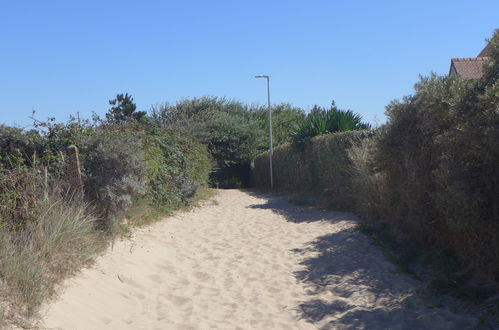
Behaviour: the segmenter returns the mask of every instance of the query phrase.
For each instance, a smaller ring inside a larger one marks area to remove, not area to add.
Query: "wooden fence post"
[[[48,198],[48,166],[44,165],[43,167],[44,179],[44,199],[47,200]]]
[[[69,162],[69,174],[70,192],[73,198],[79,199],[83,198],[83,183],[81,173],[81,168],[78,148],[74,145],[68,146]]]

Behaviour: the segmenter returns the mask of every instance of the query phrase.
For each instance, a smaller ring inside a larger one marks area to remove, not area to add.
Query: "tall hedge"
[[[388,108],[389,121],[371,150],[371,174],[383,178],[383,183],[370,190],[382,198],[371,210],[378,219],[387,223],[398,232],[425,245],[451,251],[460,257],[466,267],[495,282],[499,281],[499,93],[496,74],[496,80],[465,81],[454,77],[435,77],[425,78],[417,85],[415,94],[399,102],[393,102]],[[373,196],[365,195],[361,203],[366,204]]]
[[[374,142],[365,146],[368,157],[356,157],[357,178],[364,178],[356,186],[368,193],[357,195],[358,203],[369,217],[385,222],[396,231],[426,246],[449,251],[459,256],[466,268],[474,271],[490,281],[499,282],[499,75],[499,32],[496,33],[490,44],[491,58],[484,69],[484,76],[477,80],[467,80],[456,77],[439,77],[434,75],[423,79],[415,85],[415,94],[393,102],[387,108],[388,122]],[[369,182],[372,186],[365,188]]]
[[[476,80],[467,80],[456,77],[425,76],[415,86],[415,93],[400,100],[391,102],[387,107],[388,122],[371,137],[366,139],[369,134],[353,132],[319,136],[313,139],[299,152],[287,146],[277,147],[274,155],[275,188],[291,191],[313,191],[327,196],[340,207],[352,208],[373,221],[385,223],[400,238],[415,241],[426,247],[453,253],[460,258],[465,268],[492,282],[499,283],[499,52],[499,30],[490,41],[490,60],[486,64],[483,78]],[[268,187],[268,153],[255,159],[254,181],[257,186]]]
[[[354,203],[351,197],[351,179],[350,170],[352,166],[347,152],[351,146],[373,135],[372,131],[351,131],[320,135],[312,138],[300,147],[287,144],[276,147],[273,154],[273,164],[274,186],[277,190],[293,191],[298,192],[303,191],[313,193],[319,193],[326,197],[335,206],[342,209],[351,209]],[[260,155],[254,160],[253,177],[253,184],[258,187],[269,187],[269,156],[267,152]]]

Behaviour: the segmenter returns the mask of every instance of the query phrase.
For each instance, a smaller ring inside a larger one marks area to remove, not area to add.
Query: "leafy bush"
[[[273,146],[278,146],[282,144],[292,142],[292,135],[298,128],[300,124],[306,117],[305,112],[300,108],[284,103],[271,106],[272,116]],[[269,143],[269,139],[268,134],[269,130],[268,109],[266,106],[251,108],[250,110],[252,115],[261,128],[261,136],[259,137],[258,150],[261,151],[268,149]]]
[[[210,97],[187,99],[173,106],[165,104],[153,109],[151,121],[154,125],[172,130],[182,135],[191,137],[201,143],[206,145],[210,154],[214,161],[214,169],[210,179],[212,185],[224,188],[248,186],[250,182],[250,163],[252,158],[262,151],[267,149],[269,144],[268,131],[267,107],[248,107],[240,102]],[[273,115],[274,145],[280,144],[289,140],[292,131],[304,115],[302,110],[285,104],[272,107]]]
[[[314,107],[304,120],[300,122],[297,129],[293,134],[293,144],[297,146],[301,145],[308,139],[314,136],[323,134],[359,130],[365,130],[370,128],[369,124],[362,122],[362,117],[350,110],[341,110],[336,107],[334,101],[333,101],[330,109],[323,109],[317,106]]]
[[[37,159],[43,156],[46,143],[40,134],[36,130],[25,131],[19,128],[0,125],[0,167],[10,169],[14,169],[23,166],[32,166],[36,163]]]
[[[352,180],[351,183],[351,189],[356,192],[352,199],[355,204],[354,209],[360,214],[367,217],[377,219],[381,219],[383,215],[390,213],[390,206],[386,201],[386,173],[379,171],[375,162],[375,154],[377,153],[378,141],[383,129],[377,129],[371,138],[364,139],[359,143],[352,146],[348,151],[348,156],[352,162],[352,167],[350,168]]]
[[[211,177],[213,185],[217,184],[222,187],[229,187],[238,182],[242,185],[247,185],[250,177],[232,177],[238,172],[234,170],[240,167],[246,168],[248,173],[251,159],[257,152],[259,138],[263,136],[260,125],[253,117],[248,108],[239,102],[223,99],[204,97],[178,102],[175,106],[161,105],[152,111],[152,121],[156,126],[170,129],[181,135],[190,137],[201,143],[206,145],[211,156],[214,161],[214,171]]]
[[[43,194],[40,177],[32,169],[22,168],[7,170],[0,168],[0,218],[2,221],[2,225],[12,230],[26,227],[28,223],[36,221],[39,215],[38,201]]]
[[[211,162],[206,147],[176,133],[147,126],[126,109],[126,100],[117,100],[114,116],[107,121],[96,120],[92,126],[88,121],[72,120],[66,124],[56,123],[52,120],[45,122],[35,121],[36,130],[27,131],[0,125],[0,293],[12,306],[7,311],[7,319],[20,312],[24,316],[34,313],[43,300],[52,294],[56,283],[91,259],[95,254],[117,230],[126,227],[121,220],[132,206],[159,215],[191,203],[199,187],[206,186],[211,168]],[[72,184],[76,171],[74,160],[69,157],[68,147],[79,146],[80,154],[80,164],[83,170],[83,194],[73,194]],[[148,220],[132,220],[132,224],[144,223]],[[30,324],[17,323],[23,328]],[[120,117],[121,109],[126,118]]]
[[[105,220],[125,213],[135,201],[144,195],[146,191],[147,172],[147,165],[140,133],[128,130],[110,129],[101,129],[96,131],[94,135],[87,137],[84,141],[81,149],[84,172],[84,183],[86,198],[95,205],[97,211]]]
[[[206,185],[211,168],[211,162],[205,147],[196,142],[190,140],[186,138],[182,138],[172,133],[161,132],[149,135],[145,139],[146,151],[148,166],[148,191],[152,204],[161,209],[167,211],[188,204],[189,200],[194,196],[199,187]]]
[[[369,131],[351,131],[317,136],[306,142],[303,149],[297,149],[288,144],[276,147],[273,154],[274,188],[289,191],[302,191],[319,193],[329,201],[334,206],[343,209],[352,209],[354,202],[351,187],[351,161],[348,155],[348,149],[374,134]],[[269,163],[268,152],[258,156],[254,161],[253,178],[255,186],[269,187]]]
[[[386,177],[385,208],[391,210],[383,216],[392,227],[422,243],[454,251],[467,266],[481,272],[481,276],[499,282],[499,268],[494,266],[498,251],[499,223],[499,146],[499,116],[497,105],[498,86],[497,79],[497,47],[499,35],[495,35],[496,55],[486,71],[485,77],[479,81],[465,80],[454,77],[435,77],[423,78],[416,86],[414,95],[406,98],[401,102],[393,102],[387,109],[389,121],[379,140],[374,163],[378,171]]]
[[[458,77],[424,77],[415,85],[415,94],[392,102],[387,107],[388,123],[376,131],[375,135],[358,143],[347,144],[337,143],[338,149],[334,150],[329,143],[313,138],[309,142],[305,141],[301,153],[294,151],[287,146],[275,149],[275,187],[290,190],[312,190],[318,192],[330,189],[335,197],[344,195],[351,201],[341,200],[339,205],[352,206],[359,212],[378,222],[385,224],[402,239],[412,240],[423,246],[444,252],[450,251],[459,257],[466,269],[473,270],[483,278],[499,283],[499,266],[497,262],[499,251],[499,123],[498,101],[499,89],[499,31],[496,32],[490,43],[491,59],[486,65],[484,77],[478,80],[465,80]],[[267,186],[268,156],[259,156],[255,161],[255,183],[260,186]],[[310,124],[311,130],[325,130],[326,124],[320,112]],[[335,134],[324,135],[323,139],[338,142]],[[342,160],[346,152],[349,161]]]

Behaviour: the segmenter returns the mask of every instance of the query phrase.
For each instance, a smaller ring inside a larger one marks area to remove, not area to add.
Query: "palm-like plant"
[[[296,145],[302,144],[306,140],[316,135],[339,132],[357,130],[363,130],[371,128],[370,124],[363,122],[361,115],[357,114],[350,110],[342,110],[338,109],[333,100],[331,107],[328,109],[324,109],[315,105],[303,122],[301,122],[297,129],[293,134],[293,143]]]

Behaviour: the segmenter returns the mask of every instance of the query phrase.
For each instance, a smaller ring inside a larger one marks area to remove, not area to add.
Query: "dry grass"
[[[0,328],[12,324],[22,327],[31,327],[30,320],[35,320],[38,309],[43,302],[54,294],[57,284],[92,261],[99,252],[103,251],[112,237],[125,235],[134,227],[145,226],[161,219],[167,215],[149,206],[145,203],[137,203],[124,221],[113,221],[114,225],[112,229],[105,233],[98,231],[97,219],[89,213],[90,208],[82,202],[66,201],[55,198],[51,198],[40,203],[40,217],[34,222],[28,223],[24,229],[15,231],[9,229],[5,226],[0,228]],[[209,199],[216,194],[216,190],[207,188],[201,188],[192,201],[192,205],[199,205],[201,201]]]
[[[5,228],[0,228],[0,274],[1,278],[0,291],[4,299],[8,302],[8,306],[4,310],[4,321],[18,324],[36,314],[38,308],[45,299],[53,294],[55,286],[63,278],[76,271],[93,259],[96,254],[105,247],[105,239],[95,229],[95,218],[87,213],[88,207],[84,204],[72,201],[66,202],[59,199],[50,199],[40,204],[41,213],[40,218],[35,222],[27,224],[26,228],[14,232]]]

